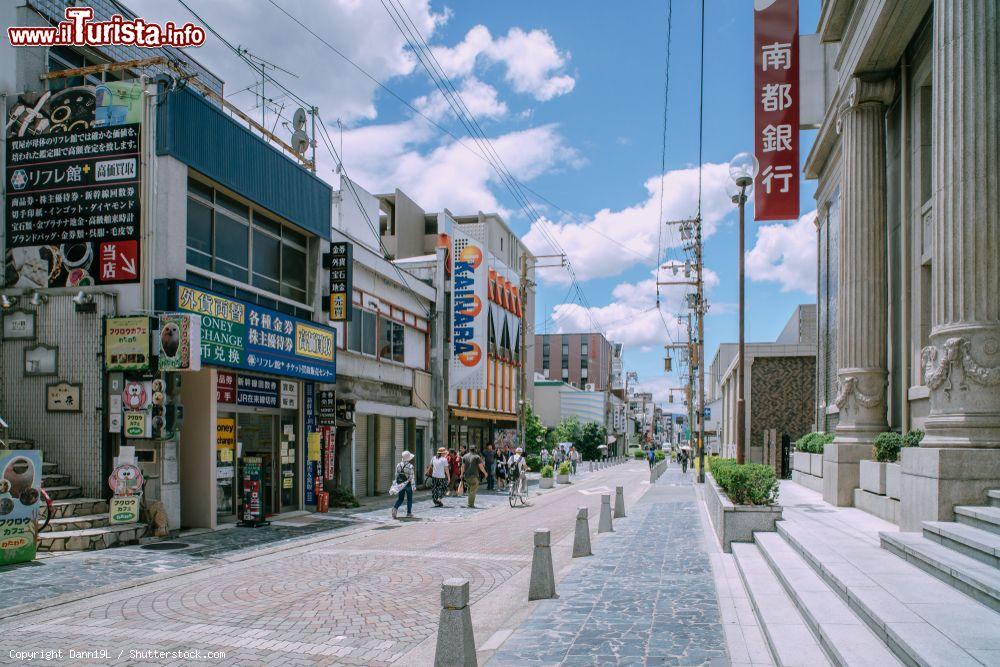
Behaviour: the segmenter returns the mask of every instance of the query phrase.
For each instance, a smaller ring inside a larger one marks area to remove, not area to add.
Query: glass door
[[[216,462],[217,523],[231,523],[236,521],[236,498],[238,486],[236,472],[236,413],[224,413],[220,412],[217,417]]]
[[[299,490],[297,470],[298,428],[297,412],[284,411],[280,417],[280,431],[278,435],[278,439],[280,450],[276,460],[277,472],[277,499],[280,512],[299,510]]]
[[[242,446],[242,456],[256,456],[261,458],[261,498],[264,516],[274,515],[278,510],[275,481],[276,454],[277,419],[276,415],[253,413],[239,413],[237,424],[237,438]]]

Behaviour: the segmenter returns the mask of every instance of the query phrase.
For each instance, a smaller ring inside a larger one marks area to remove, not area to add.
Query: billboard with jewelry
[[[71,287],[139,282],[140,252],[140,144],[142,88],[138,82],[109,82],[101,84],[72,87],[57,91],[26,93],[8,99],[6,122],[6,170],[5,286],[26,288]]]

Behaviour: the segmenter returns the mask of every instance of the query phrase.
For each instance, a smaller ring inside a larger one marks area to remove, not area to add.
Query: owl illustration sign
[[[113,470],[108,480],[109,486],[116,497],[140,495],[144,480],[143,475],[138,467],[131,463],[126,463],[118,466]]]

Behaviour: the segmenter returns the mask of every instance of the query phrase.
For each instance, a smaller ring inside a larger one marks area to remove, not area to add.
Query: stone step
[[[96,514],[107,514],[109,510],[108,502],[99,498],[92,498],[77,497],[65,499],[53,500],[52,518],[65,518],[75,516],[82,516]],[[43,502],[42,507],[44,512],[46,507]]]
[[[1000,535],[968,525],[954,522],[927,521],[922,523],[924,536],[930,540],[971,557],[995,568],[1000,568]]]
[[[841,532],[831,535],[821,526],[812,529],[799,522],[781,521],[777,523],[778,532],[893,652],[900,659],[907,664],[929,667],[983,664],[960,645],[962,638],[954,638],[938,630],[931,622],[913,611],[919,601],[924,614],[941,626],[940,614],[960,615],[976,625],[969,628],[995,627],[1000,618],[995,612],[943,584],[932,576],[875,545],[859,539],[845,539],[848,534]],[[838,540],[842,546],[852,548],[858,562],[848,561],[828,544],[829,539]],[[879,559],[879,550],[894,560]],[[935,600],[946,604],[936,611]]]
[[[987,494],[989,501],[990,506],[996,507],[1000,507],[1000,488],[995,490],[988,490]]]
[[[52,519],[44,532],[46,533],[53,532],[72,531],[103,527],[109,525],[110,519],[108,513],[99,514],[79,515]]]
[[[53,552],[72,551],[89,551],[103,549],[135,543],[146,534],[146,524],[136,523],[85,529],[54,532],[47,532],[39,534],[39,551]]]
[[[958,522],[988,531],[996,534],[1000,534],[1000,507],[990,506],[956,506],[954,509],[956,518]]]
[[[45,490],[51,500],[58,500],[76,498],[82,496],[82,488],[75,486],[66,485],[62,486],[57,486],[45,487]]]
[[[43,474],[54,474],[58,472],[58,464],[54,462],[48,461],[43,461]]]
[[[881,538],[883,547],[967,595],[995,610],[1000,612],[1000,570],[917,533],[882,533]]]
[[[68,475],[56,473],[43,473],[42,478],[42,487],[47,490],[51,487],[69,486],[72,478]]]
[[[777,578],[756,544],[735,542],[730,546],[741,577],[749,594],[752,606],[776,663],[779,667],[828,665],[832,664],[807,623]]]
[[[902,664],[881,639],[849,608],[847,604],[810,566],[783,537],[775,533],[754,533],[754,539],[762,554],[826,652],[838,665],[877,667]]]

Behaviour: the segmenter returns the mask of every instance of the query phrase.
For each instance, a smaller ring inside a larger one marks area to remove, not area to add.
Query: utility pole
[[[699,406],[698,410],[699,426],[698,445],[699,467],[698,481],[703,484],[705,480],[705,400],[704,317],[707,310],[707,303],[704,298],[703,264],[702,257],[702,234],[701,217],[695,219],[695,262],[697,286],[697,301],[695,310],[697,317],[697,352],[696,359],[698,366],[698,390]]]
[[[519,340],[518,398],[517,411],[517,428],[518,442],[527,453],[526,430],[526,414],[527,404],[526,397],[527,375],[526,371],[527,337],[534,334],[533,326],[529,329],[527,320],[528,304],[535,283],[528,278],[529,269],[529,260],[534,260],[537,264],[532,268],[550,268],[555,265],[538,265],[536,260],[556,258],[560,260],[559,267],[565,266],[566,258],[565,254],[547,255],[530,255],[523,247],[520,252],[519,263],[519,278],[521,302],[521,334]]]

